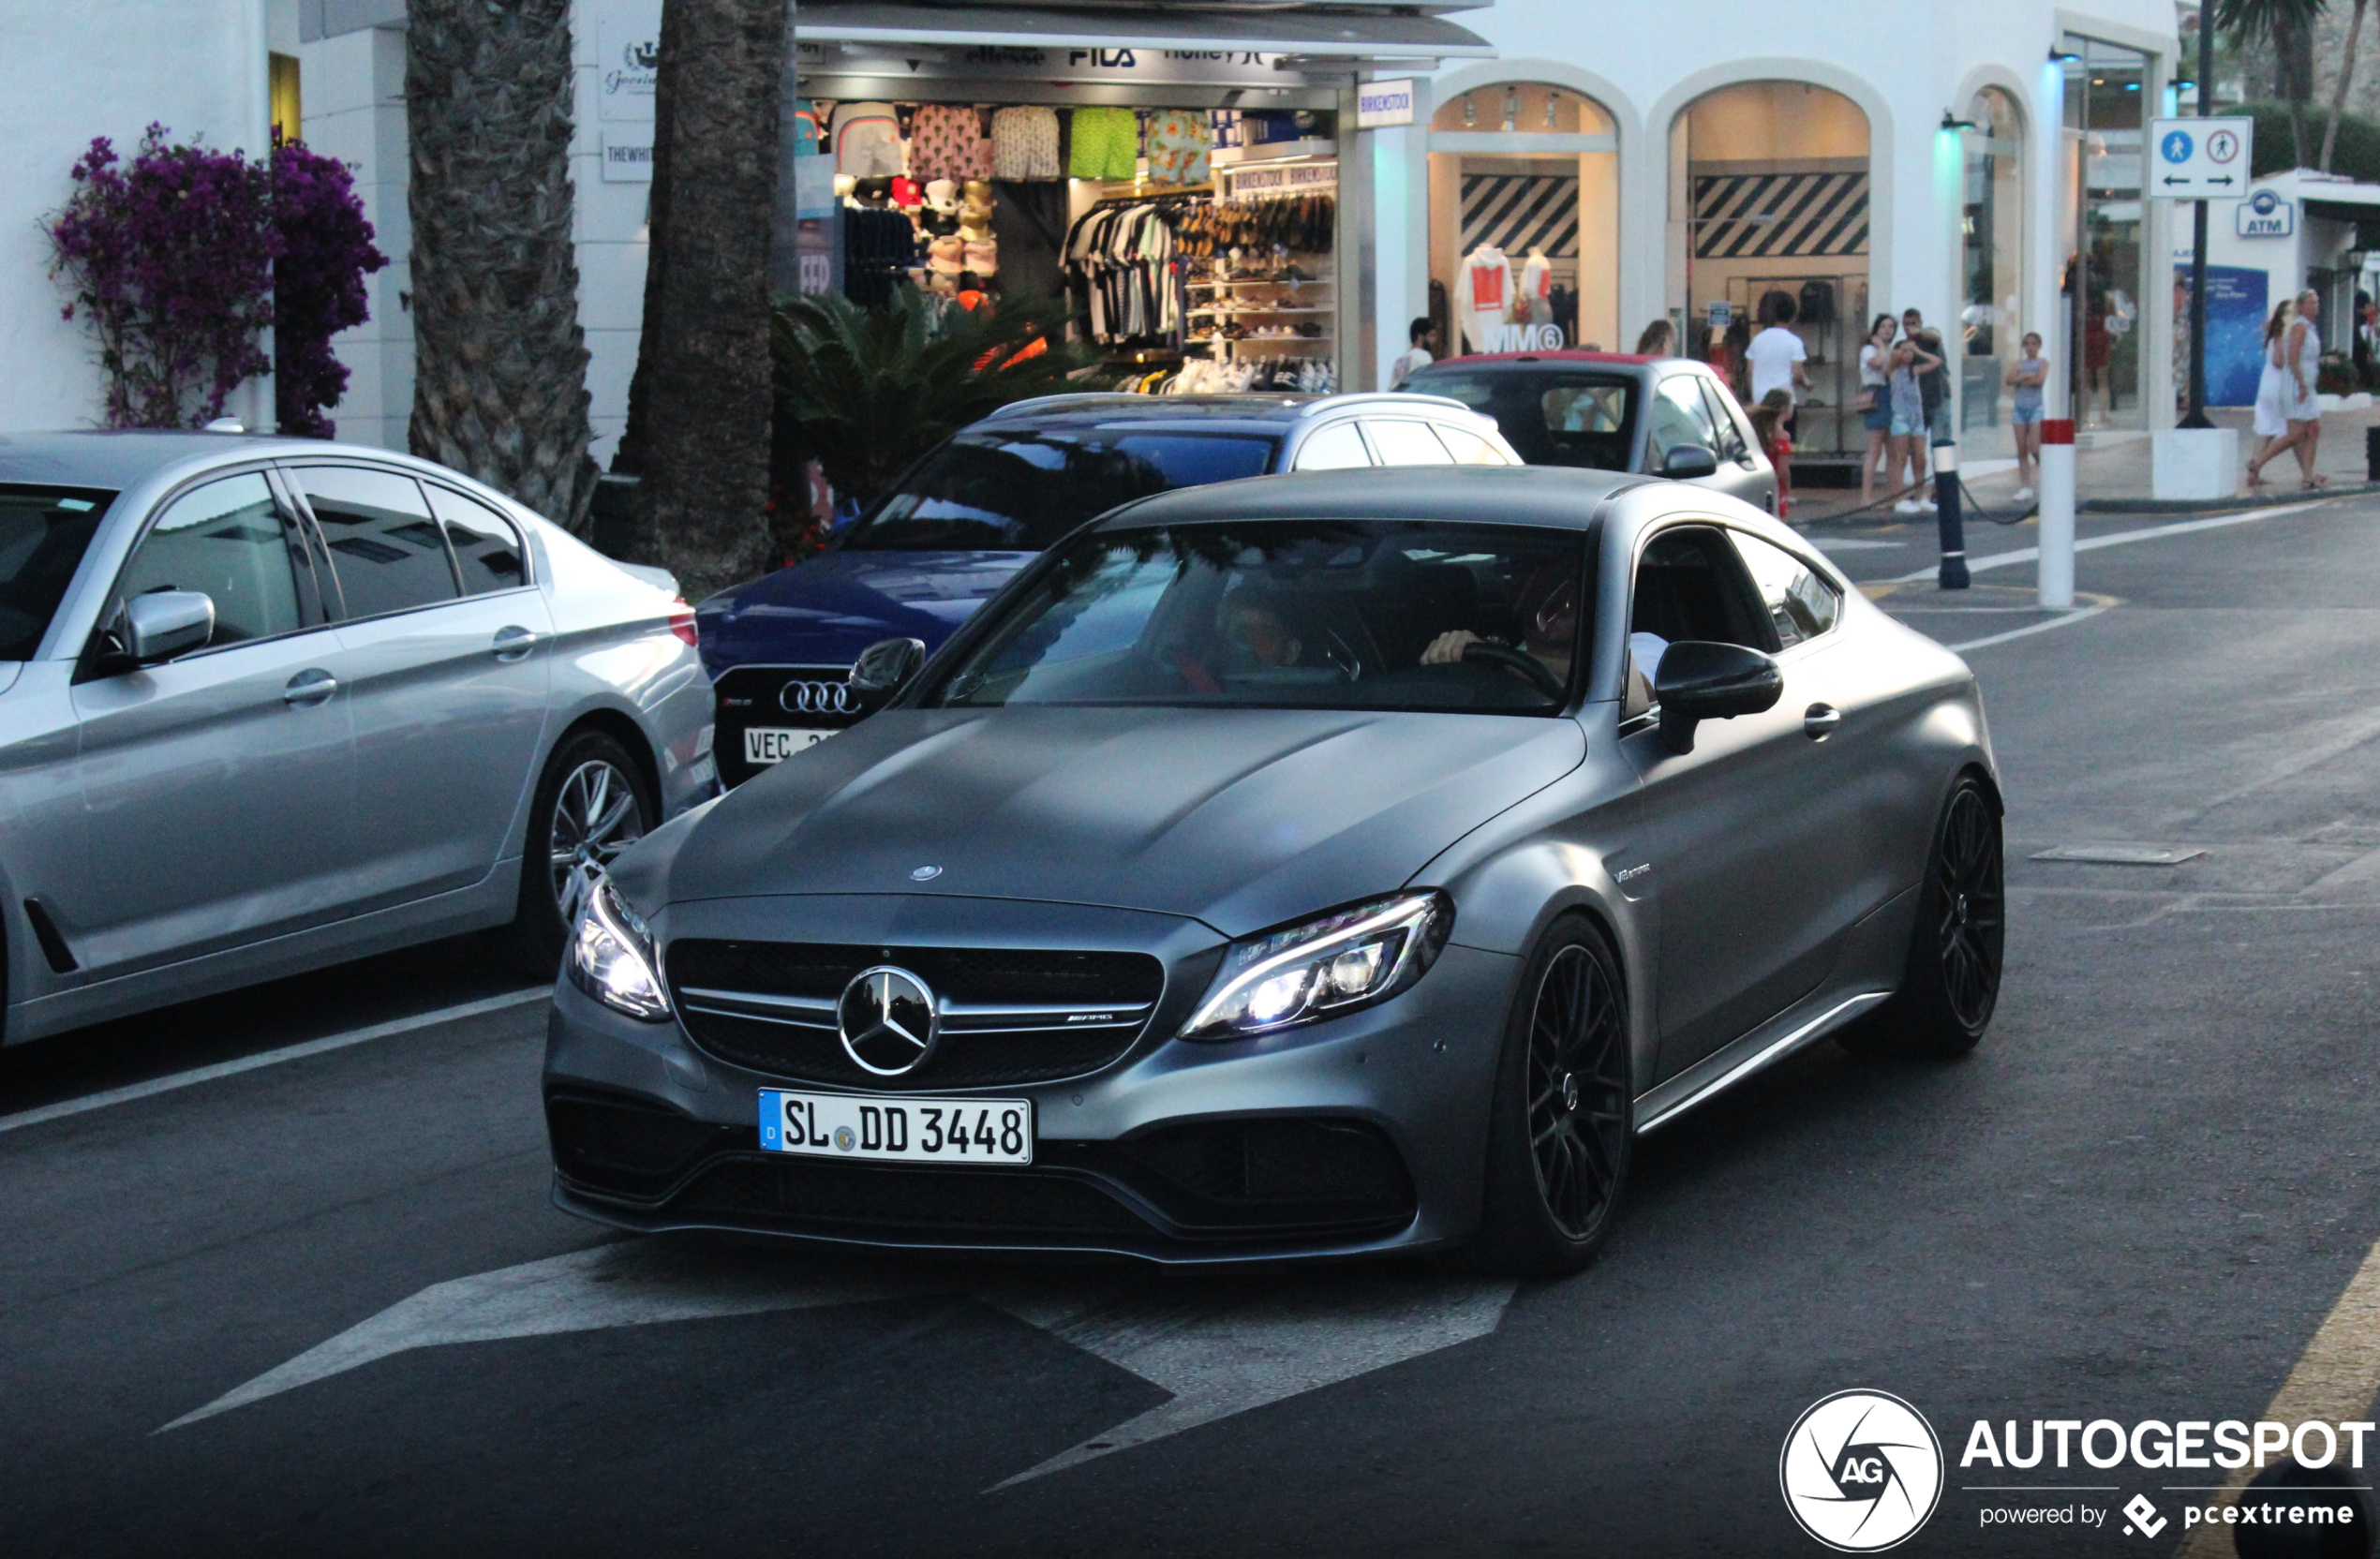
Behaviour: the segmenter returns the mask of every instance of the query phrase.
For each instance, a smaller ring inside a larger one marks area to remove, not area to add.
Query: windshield
[[[25,661],[36,652],[101,519],[116,495],[112,491],[82,488],[0,485],[0,661]]]
[[[877,504],[842,544],[851,548],[918,551],[1041,551],[1088,521],[1124,502],[1168,490],[1263,474],[1271,464],[1277,441],[1265,436],[1094,430],[1078,432],[976,430],[959,434],[929,455]]]
[[[1276,520],[1095,533],[1076,540],[926,696],[929,706],[1142,705],[1553,713],[1564,706],[1579,630],[1584,538],[1565,530],[1404,521]]]
[[[1495,419],[1508,440],[1526,463],[1628,470],[1633,443],[1638,380],[1629,376],[1533,367],[1495,371],[1450,367],[1420,372],[1405,387],[1415,392],[1450,396]]]

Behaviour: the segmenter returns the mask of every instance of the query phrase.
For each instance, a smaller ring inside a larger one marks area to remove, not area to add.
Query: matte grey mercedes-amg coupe
[[[1867,1053],[1953,1057],[1981,1038],[1999,994],[2003,919],[2000,789],[1975,680],[1958,657],[1883,615],[1790,529],[1724,495],[1644,476],[1560,469],[1432,468],[1267,477],[1161,495],[1115,510],[1038,557],[931,659],[905,639],[874,645],[851,673],[873,717],[650,835],[621,855],[574,927],[556,994],[544,1082],[559,1206],[630,1229],[715,1228],[876,1245],[1115,1253],[1183,1263],[1448,1249],[1501,1270],[1556,1272],[1581,1265],[1608,1233],[1639,1136],[1825,1035]]]

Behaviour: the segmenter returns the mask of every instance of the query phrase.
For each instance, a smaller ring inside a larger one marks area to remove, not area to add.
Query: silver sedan
[[[370,448],[231,435],[72,433],[0,437],[0,937],[5,937],[5,1041],[14,1042],[334,961],[481,928],[502,928],[524,964],[550,973],[588,885],[624,845],[715,792],[709,685],[697,659],[692,613],[657,572],[623,569],[495,492],[430,463]]]

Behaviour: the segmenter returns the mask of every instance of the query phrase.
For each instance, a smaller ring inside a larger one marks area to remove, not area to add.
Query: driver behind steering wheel
[[[1523,581],[1515,595],[1515,630],[1501,635],[1481,634],[1466,628],[1442,631],[1425,646],[1419,662],[1422,666],[1460,663],[1473,644],[1524,652],[1542,665],[1555,682],[1567,680],[1578,622],[1579,583],[1573,567],[1560,564],[1541,567]],[[1505,666],[1515,676],[1521,675],[1518,667]]]

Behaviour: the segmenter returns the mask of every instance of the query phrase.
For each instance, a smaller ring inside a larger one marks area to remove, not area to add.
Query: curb
[[[2176,499],[2098,497],[2078,500],[2076,507],[2080,513],[2189,514],[2228,512],[2338,497],[2380,494],[2380,481],[2356,483],[2335,483],[2314,490],[2298,489],[2204,499]]]

